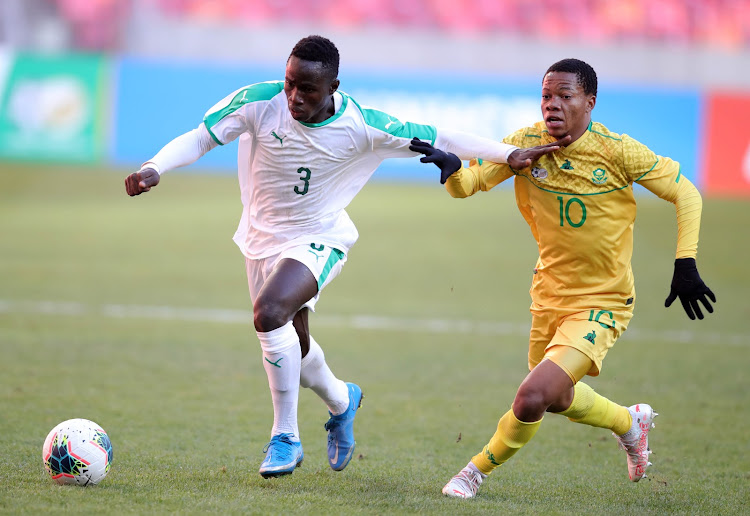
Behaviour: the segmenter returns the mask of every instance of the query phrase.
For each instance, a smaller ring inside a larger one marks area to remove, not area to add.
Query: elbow
[[[448,192],[451,197],[456,198],[463,198],[468,197],[468,193],[461,187],[460,183],[457,184],[449,179],[445,184],[446,191]]]
[[[475,177],[471,174],[467,174],[465,169],[462,168],[448,177],[445,183],[445,187],[451,197],[458,198],[465,198],[471,196],[478,191],[478,185]]]

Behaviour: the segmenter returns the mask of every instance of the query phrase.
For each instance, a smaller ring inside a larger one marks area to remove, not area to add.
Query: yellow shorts
[[[632,310],[611,311],[604,308],[593,308],[585,310],[544,307],[531,304],[532,324],[530,335],[528,361],[530,370],[540,363],[549,349],[555,346],[566,346],[574,348],[590,358],[593,364],[587,375],[598,376],[601,370],[603,360],[608,351],[627,328],[633,314]]]

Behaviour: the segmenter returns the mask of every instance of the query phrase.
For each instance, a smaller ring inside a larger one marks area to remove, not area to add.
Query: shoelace
[[[342,414],[334,415],[329,412],[330,417],[328,421],[324,424],[324,428],[326,431],[330,431],[334,426],[343,422],[346,421],[349,413],[349,406]],[[328,443],[332,444],[335,439],[332,432],[329,432],[328,436]],[[351,399],[350,402],[351,405]]]
[[[341,416],[344,416],[346,413],[345,411],[343,414],[336,416],[331,415],[330,419],[324,424],[324,428],[327,432],[336,425],[342,422],[346,418]],[[329,434],[329,443],[332,439],[332,436],[333,435]]]
[[[283,433],[276,436],[272,437],[271,441],[264,447],[263,452],[267,453],[271,446],[275,443],[281,442],[289,445],[294,446],[293,440],[292,442],[291,438],[291,434]],[[279,458],[286,459],[292,456],[290,452],[292,448],[282,447],[274,447],[274,451]]]
[[[454,476],[454,481],[456,481],[465,492],[469,492],[473,495],[476,494],[481,483],[481,478],[478,474],[461,470],[458,475]]]
[[[325,424],[324,426],[325,430],[329,431],[335,422],[335,421],[332,416]],[[328,435],[328,444],[330,445],[334,442],[335,438],[333,433],[329,432]]]

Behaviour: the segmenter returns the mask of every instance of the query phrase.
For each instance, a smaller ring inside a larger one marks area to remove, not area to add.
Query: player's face
[[[550,72],[543,78],[541,108],[545,123],[549,134],[558,140],[569,134],[574,142],[584,134],[591,120],[591,112],[594,107],[596,99],[594,95],[585,94],[576,74],[568,72]]]
[[[329,73],[323,67],[321,63],[312,61],[302,60],[292,55],[287,63],[284,88],[288,102],[288,107],[293,118],[301,122],[310,123],[319,123],[333,116],[335,108],[332,95],[338,87],[339,81],[331,78]]]

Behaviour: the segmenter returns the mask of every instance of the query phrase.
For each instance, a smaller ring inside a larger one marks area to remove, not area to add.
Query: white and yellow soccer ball
[[[59,424],[50,431],[44,443],[42,456],[45,469],[56,483],[84,486],[92,484],[97,484],[108,474],[113,457],[113,448],[108,434],[97,424],[89,420],[80,418],[65,421]]]

